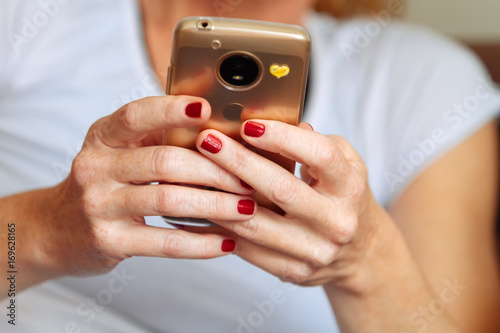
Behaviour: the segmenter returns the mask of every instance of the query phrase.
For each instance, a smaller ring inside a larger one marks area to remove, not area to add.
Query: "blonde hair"
[[[381,10],[385,7],[387,0],[316,0],[315,9],[320,12],[325,12],[339,18],[343,18],[350,17],[356,15],[363,14],[367,14],[373,11],[377,12]]]

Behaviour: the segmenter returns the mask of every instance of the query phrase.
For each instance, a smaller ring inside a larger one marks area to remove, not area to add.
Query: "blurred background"
[[[432,27],[434,29],[451,36],[465,43],[469,46],[480,56],[491,72],[494,80],[500,84],[500,0],[442,0],[438,1],[432,0],[408,0],[409,4],[406,14],[407,19],[414,22]]]

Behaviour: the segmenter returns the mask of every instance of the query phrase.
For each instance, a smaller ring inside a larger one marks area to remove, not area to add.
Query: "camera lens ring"
[[[261,80],[263,75],[262,64],[257,57],[250,53],[242,51],[234,51],[226,54],[219,59],[216,70],[218,80],[222,85],[231,90],[248,90],[256,86]]]

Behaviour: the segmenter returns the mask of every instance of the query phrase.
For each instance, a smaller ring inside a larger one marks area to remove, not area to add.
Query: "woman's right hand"
[[[59,275],[83,275],[105,272],[111,269],[122,260],[132,256],[148,256],[178,258],[213,258],[230,253],[234,247],[234,240],[228,236],[213,234],[201,235],[178,230],[146,226],[144,216],[166,215],[184,217],[184,216],[237,221],[247,220],[252,217],[247,209],[240,213],[242,206],[254,203],[249,196],[253,191],[245,187],[240,180],[197,152],[172,146],[161,146],[161,132],[165,129],[200,125],[209,119],[211,110],[207,100],[189,96],[148,97],[129,103],[110,115],[99,120],[91,126],[80,153],[75,157],[69,177],[59,185],[51,189],[49,196],[45,198],[45,222],[30,225],[31,246],[45,268],[49,268]],[[172,183],[195,184],[218,188],[230,193],[209,191],[176,185]],[[158,181],[161,185],[149,185]]]

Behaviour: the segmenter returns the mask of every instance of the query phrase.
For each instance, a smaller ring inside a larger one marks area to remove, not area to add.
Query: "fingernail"
[[[222,147],[222,143],[218,138],[211,134],[208,134],[203,141],[201,145],[201,148],[213,154],[214,154],[218,153],[221,149]]]
[[[251,215],[254,213],[255,207],[255,202],[252,200],[240,200],[238,203],[238,212],[243,215]]]
[[[244,129],[244,134],[251,137],[261,137],[265,132],[265,126],[262,124],[255,122],[251,121],[249,121],[245,124]]]
[[[196,102],[188,105],[187,106],[185,110],[186,115],[191,118],[201,118],[202,104],[201,102]]]
[[[245,188],[246,189],[250,190],[254,190],[251,186],[242,180],[240,180],[241,186]]]
[[[231,239],[227,239],[223,241],[222,244],[221,248],[223,252],[230,252],[234,251],[236,244],[237,243],[233,240]]]

